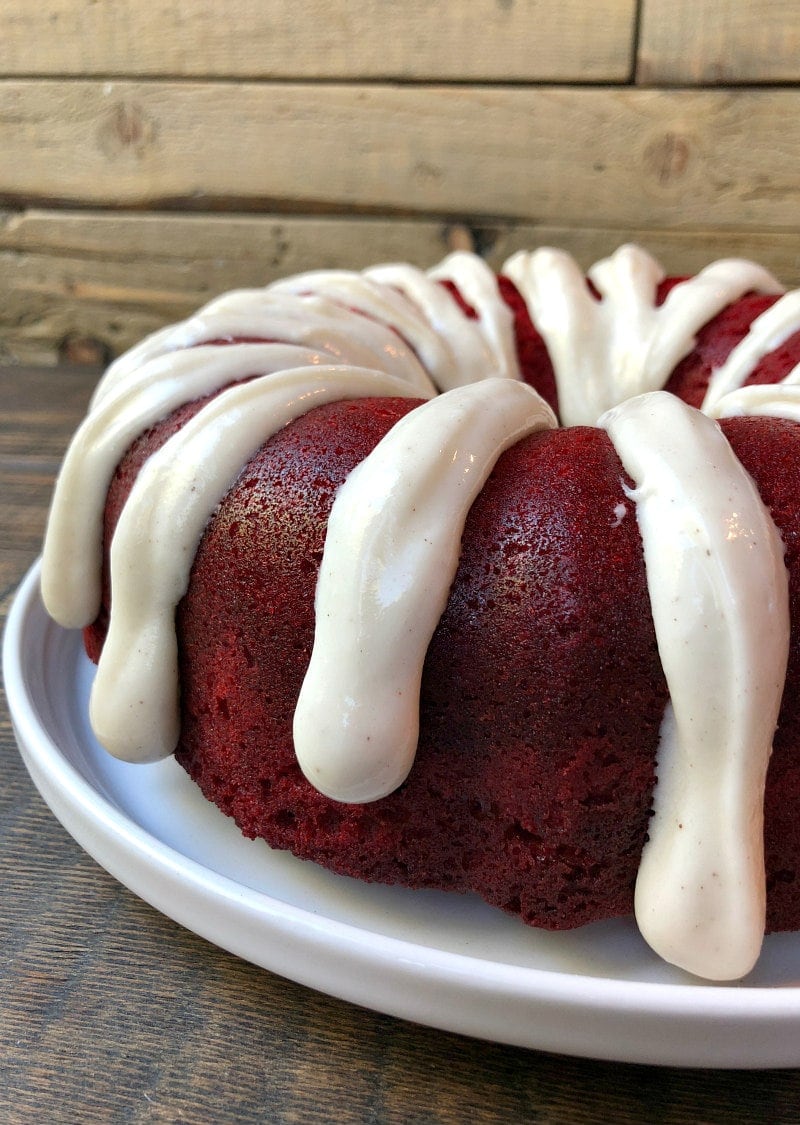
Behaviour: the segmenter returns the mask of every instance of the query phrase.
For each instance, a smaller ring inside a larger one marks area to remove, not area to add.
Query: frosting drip
[[[695,974],[714,979],[735,979],[748,973],[758,957],[764,930],[763,789],[785,678],[789,640],[788,580],[780,537],[754,485],[714,422],[662,392],[638,397],[610,411],[598,423],[607,430],[636,488],[629,494],[636,504],[657,639],[671,700],[662,728],[650,838],[643,851],[636,887],[635,913],[642,935],[662,957]]]
[[[263,345],[232,345],[226,348],[199,346],[193,349],[157,357],[144,364],[136,377],[100,397],[74,436],[64,460],[55,488],[43,557],[42,596],[49,613],[65,627],[82,627],[94,621],[101,605],[101,565],[103,541],[103,512],[106,495],[117,465],[133,440],[182,404],[207,395],[236,380],[297,367],[332,363],[331,355],[286,345],[267,344]],[[95,563],[87,568],[86,555]]]
[[[68,627],[92,621],[100,600],[102,516],[108,481],[129,442],[179,405],[228,386],[146,463],[126,504],[111,549],[113,613],[92,696],[92,720],[100,740],[117,755],[142,762],[170,753],[179,733],[174,607],[186,588],[194,551],[215,507],[255,449],[280,426],[321,402],[362,395],[441,396],[398,424],[342,488],[333,510],[317,596],[318,637],[295,723],[298,755],[310,781],[340,800],[372,800],[403,782],[416,744],[416,703],[425,648],[447,598],[466,510],[501,450],[531,428],[553,424],[549,410],[520,379],[512,320],[491,270],[474,254],[453,254],[431,272],[395,263],[356,273],[324,271],[217,298],[183,323],[158,331],[111,365],[65,460],[54,497],[44,554],[43,592],[50,613]],[[781,293],[779,284],[759,266],[735,260],[715,263],[655,303],[662,268],[642,250],[627,246],[588,271],[597,298],[570,257],[553,250],[516,254],[503,269],[520,291],[554,364],[564,425],[604,421],[631,476],[671,704],[664,721],[653,832],[637,887],[637,913],[646,938],[667,958],[705,976],[740,976],[754,960],[763,927],[763,867],[759,852],[760,797],[775,717],[788,616],[780,544],[768,516],[712,424],[663,394],[618,403],[661,387],[707,321],[744,292]],[[705,407],[708,414],[767,413],[800,420],[800,367],[779,387],[740,387],[761,357],[800,327],[798,294],[790,294],[761,317],[715,377]],[[332,593],[348,552],[358,560],[360,582],[344,602]],[[338,650],[351,652],[353,680],[342,681]],[[477,316],[467,315],[441,281],[452,281]],[[715,948],[725,927],[725,953],[711,963],[699,945]],[[722,646],[722,661],[705,659],[714,635]],[[708,498],[709,458],[722,474]],[[403,635],[408,618],[419,622],[412,636]],[[397,741],[387,735],[386,726],[405,732]],[[366,639],[366,661],[353,651]]]
[[[800,289],[785,295],[757,318],[752,323],[747,334],[731,352],[724,364],[712,374],[702,408],[704,412],[714,415],[718,403],[723,396],[741,388],[763,358],[784,343],[791,336],[800,330]],[[797,365],[782,382],[800,382],[800,365]]]
[[[188,587],[190,571],[206,523],[246,463],[269,436],[296,417],[323,403],[372,395],[415,396],[406,383],[371,370],[305,367],[240,384],[220,393],[144,463],[119,520],[111,546],[111,579],[113,610],[90,699],[90,719],[99,740],[114,755],[128,761],[155,761],[174,752],[180,732],[179,698],[177,688],[177,644],[174,625],[175,608]]]
[[[411,344],[440,391],[496,376],[519,379],[511,312],[501,299],[495,275],[482,260],[467,252],[451,255],[433,270],[426,272],[404,263],[373,267],[362,274],[346,271],[315,271],[274,283],[268,290],[273,293],[320,294],[350,309],[354,309],[392,328]],[[438,281],[453,280],[466,301],[478,314],[474,320],[466,316],[453,296]]]
[[[657,287],[665,276],[659,264],[641,248],[624,245],[611,257],[592,266],[587,275],[600,297],[596,300],[575,260],[561,251],[543,248],[532,253],[523,250],[507,261],[502,271],[516,284],[526,302],[532,320],[546,342],[556,376],[561,420],[564,425],[594,425],[602,412],[640,393],[660,390],[679,361],[691,351],[698,331],[728,304],[750,291],[779,294],[783,289],[766,271],[752,263],[733,259],[715,262],[691,279],[674,286],[661,306],[656,305]]]
[[[346,309],[354,310],[387,327],[408,343],[438,386],[451,375],[452,358],[445,340],[401,293],[390,287],[373,281],[368,274],[330,270],[305,273],[273,283],[266,292],[273,294],[292,294],[298,297],[318,295]]]
[[[90,406],[95,407],[121,384],[134,385],[139,379],[142,365],[153,358],[200,344],[241,340],[274,341],[319,349],[333,357],[333,361],[386,372],[404,379],[416,386],[426,398],[435,388],[415,354],[391,328],[320,297],[273,293],[266,290],[242,290],[225,294],[210,303],[189,319],[155,333],[111,364],[96,390]]]
[[[751,415],[778,417],[793,421],[800,422],[800,374],[796,368],[792,375],[795,381],[789,383],[787,378],[782,384],[750,386],[729,393],[720,398],[709,413],[714,417],[721,418]]]
[[[406,415],[350,475],[338,494],[331,513],[316,594],[316,630],[312,657],[297,704],[294,725],[295,752],[305,775],[321,792],[339,801],[366,802],[388,795],[404,781],[414,760],[418,737],[420,684],[426,650],[446,604],[458,564],[462,531],[469,509],[502,452],[531,431],[557,426],[553,413],[536,392],[524,384],[508,380],[489,380],[445,394]]]

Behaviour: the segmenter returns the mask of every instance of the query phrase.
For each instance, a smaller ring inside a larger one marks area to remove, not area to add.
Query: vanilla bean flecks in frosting
[[[398,422],[347,479],[332,507],[316,594],[316,628],[313,652],[295,712],[294,736],[297,759],[307,778],[325,795],[344,802],[368,802],[390,794],[404,781],[413,763],[418,738],[420,685],[427,646],[445,608],[458,564],[463,526],[470,508],[502,452],[531,431],[557,426],[553,413],[537,393],[523,383],[496,378],[448,392],[411,412]]]
[[[96,406],[121,383],[136,383],[143,363],[156,357],[200,344],[222,341],[227,343],[239,340],[288,343],[325,351],[336,362],[383,371],[404,379],[418,388],[424,398],[436,390],[415,353],[393,329],[321,297],[276,293],[264,289],[233,291],[214,300],[189,319],[156,332],[111,364],[95,392],[91,405]]]
[[[100,602],[102,520],[108,482],[129,443],[184,402],[220,392],[147,461],[129,495],[111,545],[111,617],[91,699],[91,719],[101,742],[120,757],[144,762],[171,753],[179,736],[179,712],[174,607],[186,589],[196,547],[217,504],[256,449],[279,427],[325,401],[382,394],[426,398],[448,392],[402,419],[347,481],[333,507],[317,596],[317,638],[294,724],[299,761],[312,783],[338,800],[371,801],[402,783],[417,739],[419,682],[427,644],[446,603],[467,510],[500,452],[529,429],[554,424],[549,409],[521,380],[511,313],[492,271],[476,256],[458,252],[428,272],[396,263],[354,273],[324,271],[217,298],[187,320],[154,334],[109,366],[65,461],[54,496],[44,553],[43,590],[50,613],[68,627],[92,622]],[[554,365],[563,425],[602,423],[633,480],[657,635],[671,697],[662,729],[655,814],[637,885],[636,911],[643,934],[657,952],[694,973],[732,980],[748,971],[760,947],[764,906],[760,799],[783,680],[788,629],[785,575],[778,532],[714,423],[666,395],[657,393],[707,322],[744,292],[782,293],[780,285],[759,266],[738,260],[718,261],[656,302],[663,270],[644,250],[627,246],[590,269],[587,282],[570,256],[548,249],[514,255],[502,270],[518,288]],[[711,416],[768,413],[800,421],[800,366],[778,387],[742,387],[763,356],[800,328],[800,296],[790,293],[760,317],[712,380],[704,409]],[[332,592],[338,572],[357,567],[358,583]],[[452,282],[471,315],[441,282]]]
[[[308,367],[268,376],[232,387],[220,393],[148,459],[138,476],[121,515],[111,545],[112,614],[90,699],[90,717],[98,740],[114,755],[128,761],[155,761],[172,753],[177,745],[180,729],[175,608],[189,585],[190,572],[206,523],[246,463],[268,437],[293,419],[324,403],[374,395],[415,397],[404,381],[371,370]]]
[[[670,695],[658,752],[654,813],[640,865],[635,894],[636,919],[644,938],[664,958],[693,973],[713,979],[735,979],[748,973],[758,958],[764,931],[766,897],[763,846],[763,792],[785,678],[789,639],[788,581],[781,539],[755,487],[715,423],[661,391],[633,399],[600,418],[636,488],[631,492],[643,541],[646,570],[658,645]]]
[[[136,380],[124,380],[99,399],[77,431],[66,454],[54,492],[42,563],[42,596],[49,614],[65,627],[81,627],[93,623],[100,609],[104,509],[107,492],[118,463],[134,440],[177,407],[207,395],[235,381],[297,367],[331,364],[334,359],[328,354],[290,345],[268,344],[244,344],[225,347],[203,346],[155,357],[138,369]]]
[[[317,271],[278,281],[269,287],[269,293],[316,294],[391,327],[411,345],[440,391],[496,376],[520,378],[515,349],[512,314],[502,300],[495,275],[483,261],[470,253],[455,253],[428,273],[404,263],[374,267],[361,273],[346,271]],[[478,314],[475,320],[467,316],[452,295],[439,283],[445,280],[454,281],[465,300]]]
[[[659,264],[642,249],[627,245],[589,269],[587,276],[599,294],[599,301],[591,292],[581,270],[567,253],[544,248],[531,253],[521,250],[502,267],[524,297],[533,322],[545,340],[555,372],[562,425],[594,425],[605,410],[639,394],[662,389],[678,362],[692,350],[698,331],[732,301],[751,291],[776,294],[784,290],[767,271],[752,263],[735,259],[717,261],[690,279],[673,287],[660,307],[656,304],[657,288],[665,276]]]
[[[426,273],[407,264],[383,265],[366,271],[367,276],[402,293],[422,310],[449,352],[449,363],[437,375],[437,385],[442,390],[492,377],[521,378],[517,357],[512,313],[501,297],[496,276],[483,260],[472,253],[458,252],[448,256],[441,264]],[[439,282],[453,283],[464,300],[477,314],[475,318],[467,317],[454,298]]]

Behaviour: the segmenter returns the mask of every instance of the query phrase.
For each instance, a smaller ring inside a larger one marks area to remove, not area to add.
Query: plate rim
[[[750,1068],[800,1065],[800,1057],[786,1052],[786,1026],[800,1029],[800,986],[767,987],[622,980],[504,963],[464,953],[443,950],[372,931],[276,899],[262,891],[240,883],[165,844],[115,806],[69,763],[37,714],[25,688],[26,643],[34,615],[42,615],[46,631],[61,630],[46,614],[39,595],[40,559],[35,560],[20,584],[10,606],[3,639],[3,674],[9,711],[23,762],[50,810],[84,850],[113,876],[154,907],[207,940],[263,968],[323,992],[371,1009],[431,1026],[514,1045],[602,1059],[664,1065]],[[136,867],[151,867],[165,886],[178,881],[191,898],[209,892],[241,920],[256,920],[314,952],[320,959],[317,967],[300,973],[293,957],[282,957],[272,942],[265,957],[254,958],[250,941],[223,940],[215,925],[198,925],[190,909],[173,909],[158,889],[150,894],[138,883]],[[733,1041],[719,1043],[715,1058],[696,1058],[696,1042],[733,1019],[739,1032],[771,1033],[771,1041],[758,1056],[745,1055]],[[403,985],[410,979],[426,984],[437,996],[424,1002],[412,996],[389,996],[376,975],[390,973]],[[655,1018],[663,1031],[691,1028],[697,1035],[662,1044],[657,1057],[639,1038]],[[492,998],[509,1006],[508,1026],[480,1020],[475,1004]],[[449,998],[459,989],[470,1002],[459,1014],[439,1011],[443,991]],[[625,1046],[604,1041],[599,1025],[614,1024],[628,1042]],[[548,1026],[526,1025],[526,1004],[548,1017]],[[581,1043],[571,1043],[567,1035],[581,1016],[586,1022]],[[323,978],[338,964],[345,976],[335,983]],[[358,967],[364,980],[352,979],[352,968]],[[102,848],[92,835],[100,833]]]

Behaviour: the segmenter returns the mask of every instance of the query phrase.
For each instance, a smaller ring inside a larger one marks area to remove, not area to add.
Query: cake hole
[[[341,822],[341,817],[334,809],[326,809],[321,813],[317,819],[317,825],[320,832],[333,834],[339,830]]]
[[[771,881],[773,884],[777,883],[792,884],[795,880],[796,874],[794,871],[784,870],[786,869],[773,873]]]

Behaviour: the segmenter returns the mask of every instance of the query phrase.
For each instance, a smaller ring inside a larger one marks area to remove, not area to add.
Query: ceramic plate
[[[768,937],[758,966],[745,983],[733,987],[703,984],[660,962],[647,948],[631,921],[614,921],[559,935],[535,931],[467,896],[362,885],[242,838],[233,824],[206,801],[174,760],[139,767],[117,762],[100,750],[85,718],[93,668],[83,655],[80,634],[63,630],[49,620],[40,602],[38,565],[21,585],[9,617],[3,654],[6,691],[21,754],[38,789],[58,819],[88,853],[121,882],[165,914],[215,944],[262,967],[329,994],[426,1025],[506,1043],[595,1058],[655,1064],[715,1067],[800,1066],[800,934]]]

